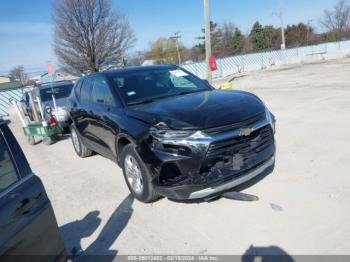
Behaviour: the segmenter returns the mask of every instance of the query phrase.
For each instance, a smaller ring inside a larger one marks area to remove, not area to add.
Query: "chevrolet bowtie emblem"
[[[244,128],[246,129],[241,129],[240,132],[240,136],[250,136],[253,132],[254,131],[250,128]]]

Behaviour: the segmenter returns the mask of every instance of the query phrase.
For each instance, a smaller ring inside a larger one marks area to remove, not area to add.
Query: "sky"
[[[14,66],[22,64],[29,72],[42,71],[48,62],[58,64],[52,48],[53,28],[51,12],[53,0],[1,0],[0,7],[0,75],[5,74]],[[181,41],[189,47],[197,42],[195,38],[200,35],[204,23],[203,12],[203,0],[112,0],[113,9],[124,11],[128,15],[131,26],[135,32],[137,41],[131,52],[147,49],[152,41],[160,37],[168,37],[179,31],[182,37]],[[272,25],[279,26],[279,18],[272,14],[277,11],[281,2],[283,7],[285,24],[297,23],[301,21],[306,23],[312,19],[312,23],[319,31],[323,31],[319,26],[319,19],[322,15],[324,9],[331,9],[338,0],[240,0],[210,0],[210,19],[218,23],[231,22],[238,26],[247,33],[255,21],[259,20],[264,25]]]

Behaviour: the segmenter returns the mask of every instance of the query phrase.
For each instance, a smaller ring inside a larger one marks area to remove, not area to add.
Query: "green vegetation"
[[[257,52],[266,50],[269,47],[268,44],[267,32],[266,31],[258,21],[254,24],[249,36],[253,47],[253,51]]]

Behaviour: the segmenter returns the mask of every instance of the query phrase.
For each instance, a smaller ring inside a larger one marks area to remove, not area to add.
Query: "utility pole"
[[[309,19],[311,20],[308,20],[307,27],[307,45],[309,45],[310,36],[310,32],[312,28],[311,25],[311,24],[313,21],[313,19]]]
[[[204,9],[205,27],[205,43],[206,55],[207,73],[207,79],[210,84],[212,83],[212,73],[210,69],[209,62],[209,58],[211,55],[211,38],[210,21],[209,0],[204,0]]]
[[[139,51],[137,52],[137,56],[139,63],[139,65],[142,65],[141,54],[141,52]]]
[[[281,25],[281,29],[282,41],[281,49],[284,50],[286,47],[285,37],[284,24],[283,13],[282,4],[280,0],[280,3],[279,12],[272,13],[275,15],[279,16],[280,21]]]
[[[181,32],[177,32],[173,35],[175,36],[170,37],[171,39],[175,39],[176,49],[177,49],[178,63],[180,65],[182,64],[180,51],[179,48],[178,39],[180,39],[181,38],[180,33]]]

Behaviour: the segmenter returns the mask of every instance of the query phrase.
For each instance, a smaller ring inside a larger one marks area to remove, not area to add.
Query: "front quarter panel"
[[[130,142],[134,143],[138,152],[141,153],[141,148],[144,142],[148,137],[149,133],[150,125],[137,119],[130,117],[125,114],[124,110],[121,109],[120,113],[118,114],[114,111],[111,117],[116,126],[118,126],[119,131],[116,139],[116,143],[122,139],[126,139]],[[116,151],[116,155],[119,156],[121,152]]]

